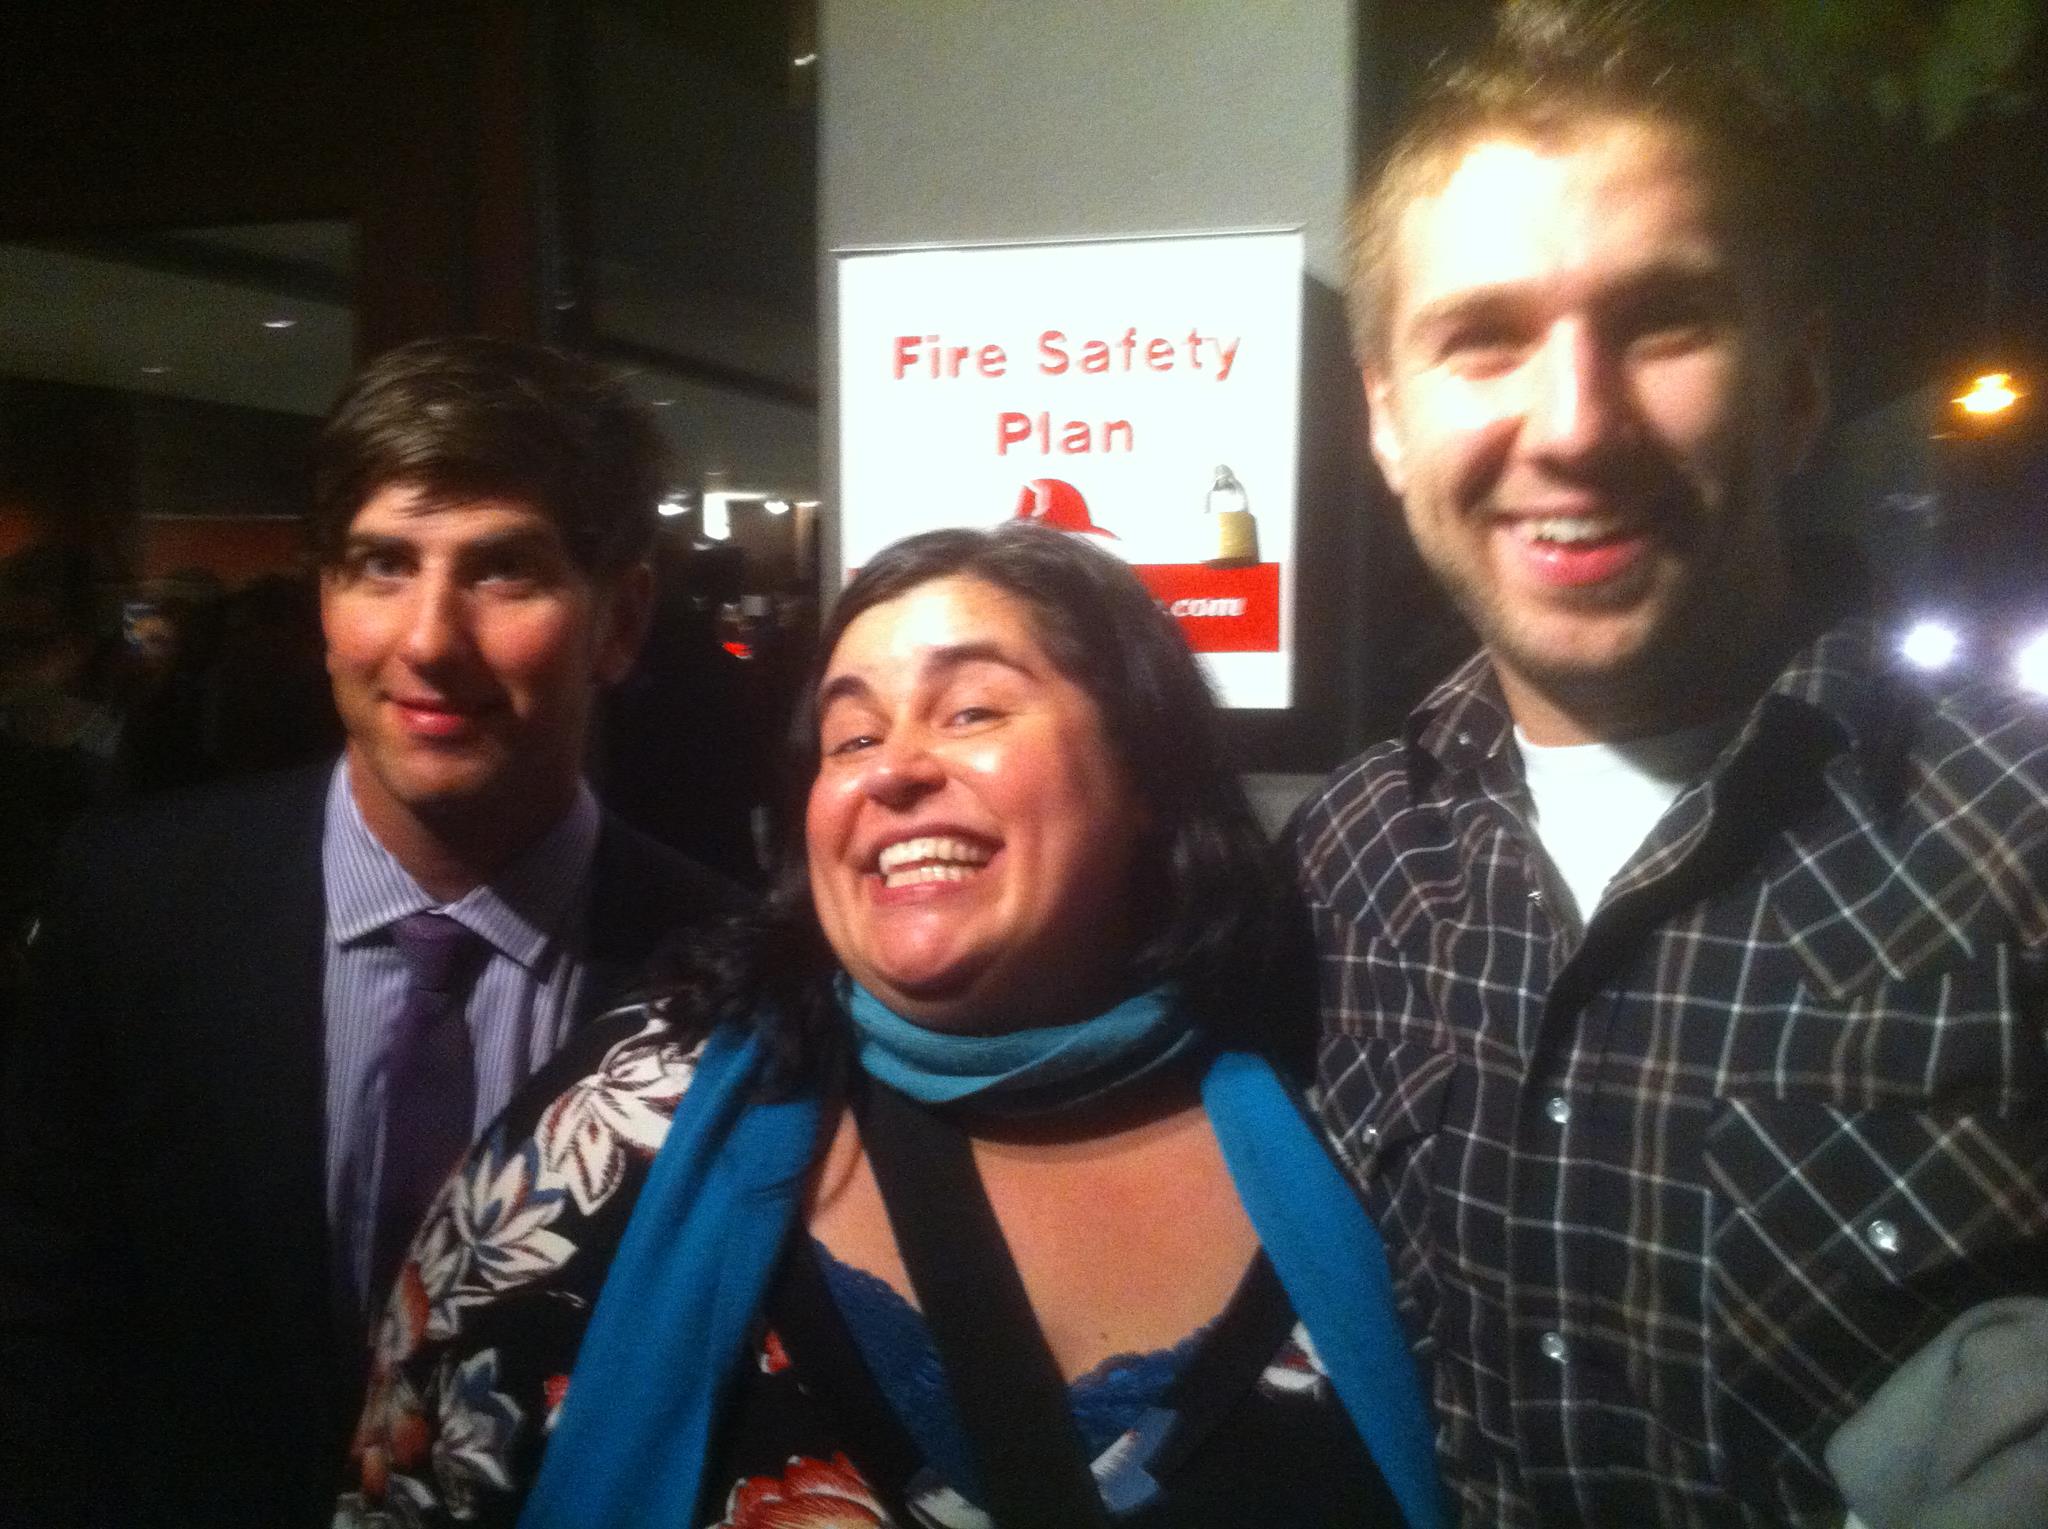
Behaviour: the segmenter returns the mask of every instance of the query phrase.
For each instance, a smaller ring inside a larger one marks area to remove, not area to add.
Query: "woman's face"
[[[980,579],[938,578],[863,613],[845,628],[819,690],[821,763],[809,797],[806,825],[810,880],[823,931],[853,977],[903,1016],[938,1029],[987,1032],[1078,1020],[1115,1000],[1130,946],[1130,869],[1144,814],[1104,736],[1101,717],[1087,693],[1052,665],[1024,603]]]

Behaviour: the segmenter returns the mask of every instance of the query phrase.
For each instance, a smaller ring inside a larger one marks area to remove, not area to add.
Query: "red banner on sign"
[[[1264,563],[1220,569],[1199,564],[1137,564],[1132,568],[1164,609],[1178,620],[1192,650],[1199,653],[1279,651],[1279,564]]]

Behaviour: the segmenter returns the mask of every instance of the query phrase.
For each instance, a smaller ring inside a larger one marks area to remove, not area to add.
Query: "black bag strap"
[[[862,1139],[902,1257],[983,1478],[986,1510],[1000,1529],[1106,1529],[1109,1523],[1070,1412],[1067,1391],[1031,1306],[963,1134],[952,1125],[875,1079],[855,1094]]]
[[[1295,1324],[1295,1314],[1263,1249],[1255,1255],[1236,1292],[1163,1400],[1176,1416],[1175,1425],[1147,1466],[1154,1477],[1165,1478],[1182,1464],[1253,1387],[1281,1351]]]
[[[782,1340],[803,1383],[830,1412],[863,1476],[887,1501],[893,1518],[909,1519],[904,1505],[912,1481],[925,1466],[920,1450],[872,1374],[842,1316],[809,1233],[799,1226],[792,1236],[766,1304],[769,1321]]]

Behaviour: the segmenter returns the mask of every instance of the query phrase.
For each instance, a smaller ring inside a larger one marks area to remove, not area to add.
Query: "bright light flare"
[[[1931,671],[1944,669],[1954,662],[1961,648],[1961,636],[1954,627],[1945,622],[1930,618],[1924,618],[1914,622],[1904,635],[1899,645],[1900,654],[1917,668]]]
[[[1954,400],[1964,412],[1978,416],[1987,416],[1999,413],[2010,407],[2021,396],[2011,387],[2012,375],[2006,372],[1982,374],[1974,380],[1969,391]]]
[[[727,541],[732,535],[731,505],[736,499],[747,497],[724,491],[707,490],[702,493],[702,534],[708,541]]]
[[[2037,633],[2017,649],[2014,656],[2014,672],[2017,683],[2023,688],[2038,694],[2048,695],[2048,630]]]
[[[659,515],[665,518],[678,516],[686,512],[688,506],[685,500],[677,495],[669,495],[661,500],[657,507]]]

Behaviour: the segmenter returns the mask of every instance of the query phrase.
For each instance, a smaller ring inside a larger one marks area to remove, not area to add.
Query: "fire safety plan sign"
[[[1279,709],[1290,705],[1302,250],[1298,231],[845,253],[838,257],[840,491],[844,572],[849,575],[889,543],[917,531],[1031,518],[1091,541],[1128,562],[1183,630],[1226,706]]]

